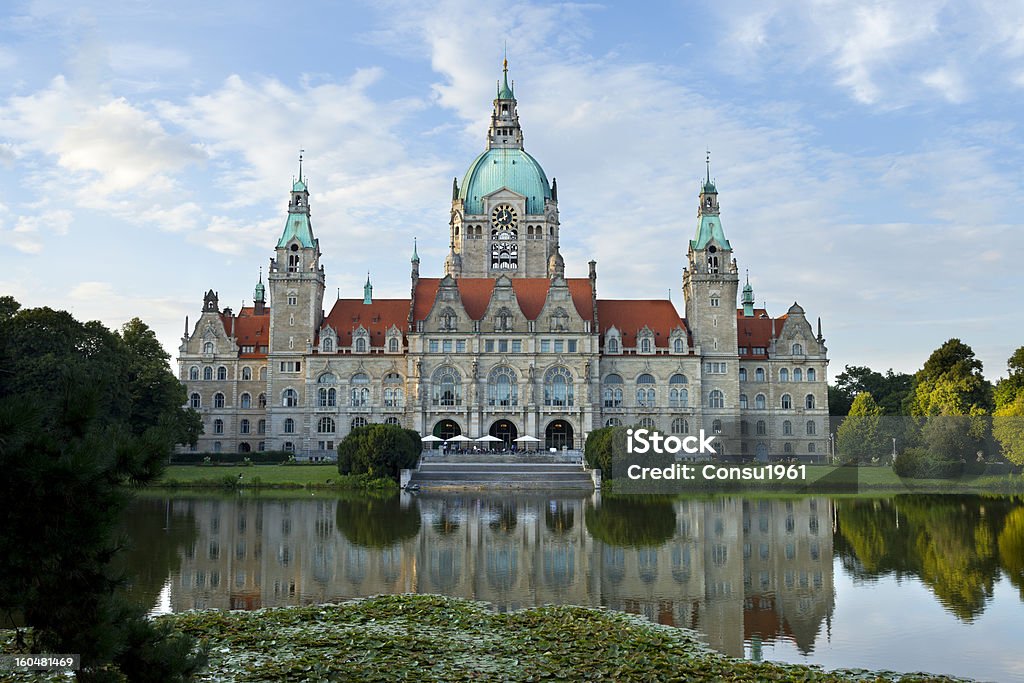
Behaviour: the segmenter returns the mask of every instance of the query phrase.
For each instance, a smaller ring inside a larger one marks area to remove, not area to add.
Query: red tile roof
[[[221,314],[221,320],[227,334],[232,335],[232,322],[234,322],[234,334],[240,351],[243,346],[255,346],[255,353],[240,353],[240,357],[247,358],[266,358],[266,352],[261,350],[269,345],[270,308],[266,307],[262,315],[256,315],[253,307],[242,307],[236,315],[229,316]]]
[[[527,319],[534,320],[539,316],[547,296],[551,281],[546,278],[511,278],[512,286],[520,307]],[[459,278],[457,283],[462,303],[471,319],[478,320],[482,318],[490,301],[494,288],[495,278]],[[414,319],[418,321],[426,318],[433,306],[439,288],[440,278],[420,278],[416,288]],[[569,278],[567,282],[573,302],[578,312],[584,320],[593,320],[591,284],[589,278]]]
[[[737,318],[738,347],[751,349],[755,347],[768,348],[772,339],[772,319],[768,315],[765,309],[755,309],[753,317],[744,317],[742,308],[737,310]],[[775,335],[777,336],[781,331],[787,315],[775,319]],[[760,358],[767,358],[766,354],[753,354],[749,352],[741,357]]]
[[[323,324],[330,325],[338,335],[338,346],[343,348],[352,344],[352,333],[361,325],[370,333],[371,347],[384,347],[387,331],[394,324],[404,334],[407,329],[407,321],[410,303],[408,299],[375,299],[369,304],[364,304],[362,299],[338,299]],[[318,345],[319,340],[313,342]]]
[[[655,334],[655,347],[667,347],[670,332],[677,327],[687,330],[685,322],[679,315],[671,301],[667,300],[598,300],[598,314],[603,345],[603,336],[613,325],[620,331],[623,347],[636,347],[636,335],[646,324]]]

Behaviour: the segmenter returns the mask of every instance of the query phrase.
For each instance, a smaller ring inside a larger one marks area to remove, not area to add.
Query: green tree
[[[1018,465],[1024,465],[1024,392],[1020,392],[1016,397],[1014,401],[997,409],[993,415],[992,428],[993,437],[1000,443],[1004,457],[1011,462]]]
[[[604,427],[591,431],[584,446],[584,458],[589,468],[602,470],[602,476],[610,479],[612,475],[611,460],[612,437],[615,427]]]
[[[888,451],[889,438],[882,428],[882,410],[876,403],[871,393],[864,391],[856,395],[849,413],[838,430],[838,454],[843,461],[865,460],[885,455]]]
[[[180,397],[164,397],[149,418],[133,415],[130,396],[142,390],[134,384],[139,380],[129,371],[131,354],[121,338],[97,322],[80,323],[67,313],[46,308],[20,310],[13,300],[4,300],[0,305],[0,476],[0,617],[5,627],[23,623],[32,627],[32,651],[73,652],[82,654],[81,680],[106,680],[123,676],[134,681],[185,680],[204,662],[191,640],[147,620],[144,606],[131,604],[116,590],[121,582],[109,563],[118,550],[113,532],[129,497],[128,483],[144,484],[155,478],[174,445],[174,435],[166,423],[182,410]],[[173,380],[165,363],[163,372]]]
[[[421,451],[421,441],[417,432],[404,429],[396,425],[373,424],[354,429],[338,444],[338,469],[341,474],[367,474],[372,477],[398,480],[402,469],[408,469],[415,466]]]
[[[834,387],[830,387],[830,412],[834,415],[847,415],[856,395],[863,392],[869,392],[885,415],[897,415],[902,414],[903,403],[912,386],[913,376],[903,373],[896,373],[890,368],[884,375],[867,367],[848,365],[836,378]],[[833,409],[833,397],[837,402]]]
[[[1024,346],[1017,349],[1008,360],[1008,376],[998,382],[994,390],[994,402],[996,408],[1002,408],[1014,402],[1020,395],[1024,394]]]
[[[908,414],[916,416],[949,415],[979,415],[989,413],[992,407],[992,388],[982,374],[983,365],[969,346],[954,338],[949,340],[933,352],[920,371],[915,374],[913,390],[907,397]]]

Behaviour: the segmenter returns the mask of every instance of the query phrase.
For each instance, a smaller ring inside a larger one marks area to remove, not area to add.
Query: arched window
[[[518,406],[517,393],[517,378],[515,372],[509,367],[496,367],[491,372],[488,378],[488,406]]]
[[[792,409],[792,399],[790,394],[784,394],[781,398],[781,408],[787,410]]]
[[[189,380],[194,381],[199,380],[199,367],[194,366],[189,369]]]
[[[298,395],[295,389],[289,388],[282,392],[282,405],[285,407],[296,407],[298,404]]]
[[[802,344],[798,343],[794,343],[792,346],[792,355],[802,355],[804,352]]]
[[[546,406],[574,406],[573,391],[573,380],[570,372],[565,367],[553,367],[546,372],[544,383],[544,400]]]
[[[213,380],[213,368],[208,366],[203,369],[203,380]]]
[[[214,452],[218,452],[218,453],[222,451],[222,442],[220,441],[215,441],[213,445],[213,448]]]
[[[198,409],[201,407],[201,397],[199,393],[193,392],[190,396],[190,404],[191,408]]]
[[[622,389],[623,381],[621,376],[613,373],[608,375],[604,380],[605,387],[602,393],[603,403],[604,407],[622,407],[623,394]]]
[[[227,379],[227,368],[224,366],[219,366],[217,370],[217,378],[219,381],[223,381]]]
[[[329,417],[323,417],[318,420],[317,427],[318,433],[334,433],[336,429],[335,421]]]
[[[251,408],[251,395],[247,392],[241,394],[240,399],[240,408],[246,409]]]
[[[221,419],[215,419],[213,426],[213,430],[215,434],[223,434],[224,430],[224,421]]]
[[[225,397],[223,393],[218,392],[214,394],[214,408],[223,408],[225,405]]]
[[[284,422],[284,433],[295,433],[295,424],[294,419],[290,418],[286,418]]]
[[[368,375],[364,373],[355,373],[350,380],[351,387],[350,392],[350,404],[354,407],[361,407],[369,405],[370,393],[369,384],[370,380]]]
[[[320,384],[333,384],[337,383],[337,379],[335,375],[329,372],[325,372],[318,377],[317,382]]]
[[[241,381],[251,381],[252,377],[252,371],[250,367],[246,366],[242,368],[241,377]]]
[[[263,381],[267,380],[267,370],[266,366],[262,366],[259,370],[259,379]]]
[[[438,406],[454,406],[461,405],[462,394],[461,377],[457,370],[451,367],[440,367],[434,373],[432,379],[432,404]]]
[[[652,346],[650,338],[643,338],[641,341],[641,353],[651,353]]]
[[[355,353],[365,353],[367,350],[367,344],[366,339],[362,337],[357,337],[355,344]]]
[[[744,410],[748,409],[748,398],[746,394],[740,394],[739,399],[739,405],[740,409]]]
[[[655,430],[657,428],[655,422],[652,418],[648,417],[644,417],[637,423],[639,428],[651,430]]]
[[[755,369],[755,382],[765,382],[765,369],[760,367]]]
[[[816,423],[812,420],[806,421],[806,434],[810,436],[816,435]]]
[[[673,349],[675,353],[684,353],[685,347],[683,340],[680,338],[676,338],[673,343]]]
[[[803,381],[802,371],[799,367],[793,370],[793,381],[798,382]]]
[[[722,434],[722,422],[719,418],[712,421],[712,432],[715,434]]]
[[[266,434],[266,419],[260,419],[257,423],[257,432],[260,434]],[[259,450],[263,450],[262,448]]]
[[[404,398],[404,392],[402,387],[403,381],[402,377],[396,373],[389,373],[383,378],[384,392],[384,405],[387,407],[402,407]]]
[[[396,353],[399,351],[399,342],[397,337],[392,337],[389,341],[389,352]]]
[[[789,371],[786,367],[779,370],[779,378],[780,382],[789,382]]]
[[[756,410],[762,410],[766,409],[766,398],[764,394],[756,394],[755,399],[754,406]]]
[[[239,432],[242,434],[250,434],[250,421],[247,419],[242,419],[239,424]]]
[[[805,409],[815,409],[815,399],[813,394],[807,394],[805,398]]]
[[[739,371],[739,381],[742,382],[746,382],[747,380],[747,372],[746,368],[740,368]]]
[[[286,441],[283,445],[283,450],[286,452],[294,452],[295,448],[294,443],[290,441]]]
[[[713,389],[708,396],[708,404],[709,408],[724,408],[724,395],[719,389]]]
[[[607,353],[613,354],[617,354],[619,351],[619,343],[616,338],[612,338],[607,340],[606,347]]]
[[[214,343],[209,341],[204,343],[203,348],[203,354],[210,354],[214,353]]]
[[[816,376],[815,369],[811,368],[808,368],[806,374],[806,379],[808,382],[812,382],[816,381]]]
[[[337,390],[332,387],[321,387],[318,391],[318,407],[335,407],[337,404]]]
[[[367,426],[367,420],[362,417],[357,417],[352,420],[351,424],[351,428],[354,429]]]
[[[684,374],[676,373],[671,376],[669,382],[670,387],[669,394],[670,407],[688,408],[688,390],[683,385],[688,385],[688,379]]]
[[[786,419],[783,423],[783,435],[787,436],[791,436],[793,432],[792,427],[792,422]]]
[[[242,442],[238,444],[238,453],[246,453],[251,452],[251,445],[247,442]]]
[[[620,419],[615,417],[611,417],[613,418],[608,418],[605,422],[605,427],[618,427],[622,424]]]
[[[790,442],[786,442],[785,444],[784,442],[784,453],[788,454],[792,454],[793,450],[792,448],[792,444]]]
[[[766,435],[766,421],[762,420],[758,420],[756,424],[756,435]]]
[[[267,402],[266,394],[261,392],[258,396],[258,399],[257,403],[259,408],[266,408]]]
[[[673,434],[684,434],[689,433],[689,426],[688,421],[684,418],[678,417],[673,419],[671,426],[671,430]]]
[[[323,339],[322,343],[322,347],[324,352],[334,352],[334,342],[332,338],[328,337]]]
[[[637,379],[637,383],[638,387],[636,391],[637,405],[641,407],[654,407],[656,398],[655,393],[655,389],[650,385],[655,385],[655,378],[647,373],[643,373]]]

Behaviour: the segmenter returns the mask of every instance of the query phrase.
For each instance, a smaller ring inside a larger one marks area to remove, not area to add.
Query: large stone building
[[[597,298],[597,263],[590,261],[588,278],[567,278],[561,253],[557,184],[524,149],[515,96],[506,78],[494,98],[486,150],[473,161],[461,182],[453,183],[449,226],[450,246],[442,278],[420,276],[420,259],[413,249],[409,298],[375,299],[368,278],[363,299],[339,299],[324,312],[326,275],[310,217],[309,192],[301,170],[291,192],[287,218],[264,286],[261,275],[252,307],[220,310],[215,291],[206,292],[202,314],[192,330],[187,323],[179,354],[181,379],[187,383],[191,405],[201,411],[205,429],[197,449],[205,451],[287,450],[310,457],[326,457],[352,428],[375,422],[393,423],[440,437],[492,435],[508,443],[524,434],[541,438],[545,447],[580,447],[590,431],[606,425],[637,424],[673,434],[715,433],[719,453],[737,457],[825,457],[827,440],[826,350],[819,320],[817,334],[796,302],[778,318],[755,306],[749,281],[740,292],[738,267],[721,222],[718,191],[709,173],[700,187],[696,231],[688,246],[682,276],[685,316],[668,300],[617,300]]]

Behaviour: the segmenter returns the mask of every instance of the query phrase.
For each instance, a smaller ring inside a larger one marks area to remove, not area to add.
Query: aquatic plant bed
[[[708,649],[692,631],[652,624],[638,617],[611,611],[554,605],[508,613],[495,613],[484,603],[427,595],[378,596],[336,605],[265,609],[252,612],[189,612],[159,617],[210,644],[210,665],[199,681],[298,681],[321,680],[370,681],[712,681],[940,681],[963,680],[918,674],[902,675],[889,672],[846,671],[827,672],[814,667],[752,662],[729,658]]]

